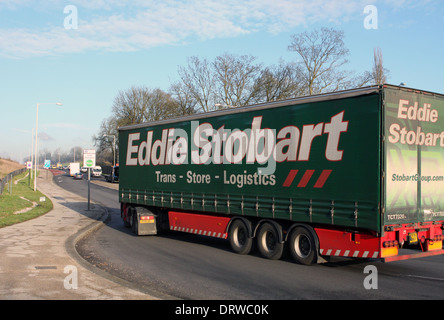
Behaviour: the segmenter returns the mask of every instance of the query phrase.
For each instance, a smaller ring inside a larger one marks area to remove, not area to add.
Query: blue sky
[[[0,131],[0,156],[20,160],[31,152],[31,131],[35,126],[37,103],[62,102],[63,106],[41,105],[39,109],[39,132],[45,134],[47,140],[41,140],[40,150],[55,151],[58,147],[65,153],[75,146],[93,148],[92,136],[98,133],[101,122],[110,115],[113,100],[120,90],[125,90],[133,86],[145,86],[167,91],[171,83],[178,79],[178,66],[185,66],[189,56],[205,57],[210,60],[223,53],[252,55],[265,65],[277,64],[281,58],[287,61],[296,61],[296,55],[287,50],[292,34],[328,27],[345,31],[345,44],[350,51],[348,69],[358,74],[372,68],[374,48],[381,47],[385,67],[390,70],[389,83],[398,84],[404,82],[410,87],[444,93],[444,4],[442,0],[395,1],[321,0],[300,1],[296,0],[227,0],[221,1],[183,0],[177,1],[107,0],[45,0],[0,0],[0,109],[2,116]],[[363,11],[368,4],[377,8],[377,29],[365,28],[364,21],[368,15]],[[72,8],[77,10],[77,28],[71,28],[75,14]]]

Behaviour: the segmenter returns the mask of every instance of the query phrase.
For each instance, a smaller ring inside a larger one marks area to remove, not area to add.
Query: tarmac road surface
[[[111,215],[105,227],[99,229],[81,242],[79,248],[92,263],[115,276],[120,277],[136,285],[142,290],[149,289],[169,296],[187,299],[228,299],[241,300],[274,299],[283,300],[306,299],[427,299],[444,299],[444,255],[389,263],[371,260],[336,259],[327,264],[307,267],[293,263],[290,258],[274,261],[263,259],[257,253],[245,256],[232,253],[227,240],[173,232],[159,236],[136,237],[121,222],[116,186],[105,182],[104,187],[99,186],[95,180],[91,189],[91,198],[105,206]],[[86,194],[86,181],[74,181],[61,176],[59,184],[72,191]]]

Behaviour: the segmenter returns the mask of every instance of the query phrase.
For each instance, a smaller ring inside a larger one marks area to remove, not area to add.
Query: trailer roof
[[[234,114],[264,109],[275,108],[290,105],[332,100],[344,98],[348,98],[378,92],[383,88],[389,88],[412,92],[441,96],[444,97],[444,95],[436,93],[400,86],[386,84],[384,85],[377,85],[327,93],[300,97],[272,102],[251,105],[233,108],[213,111],[174,118],[156,121],[119,127],[118,130],[121,131],[147,127],[175,123],[185,121],[199,120],[223,115]]]

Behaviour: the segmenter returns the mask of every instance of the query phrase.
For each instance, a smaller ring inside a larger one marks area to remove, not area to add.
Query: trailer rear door
[[[397,87],[389,87],[384,88],[385,134],[385,202],[384,225],[390,225],[416,223],[444,220],[444,95],[428,93]]]

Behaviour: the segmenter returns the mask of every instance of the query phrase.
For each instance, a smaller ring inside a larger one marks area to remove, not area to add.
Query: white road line
[[[422,276],[414,275],[406,275],[406,277],[408,277],[422,279],[437,281],[444,281],[444,278],[438,278]]]

